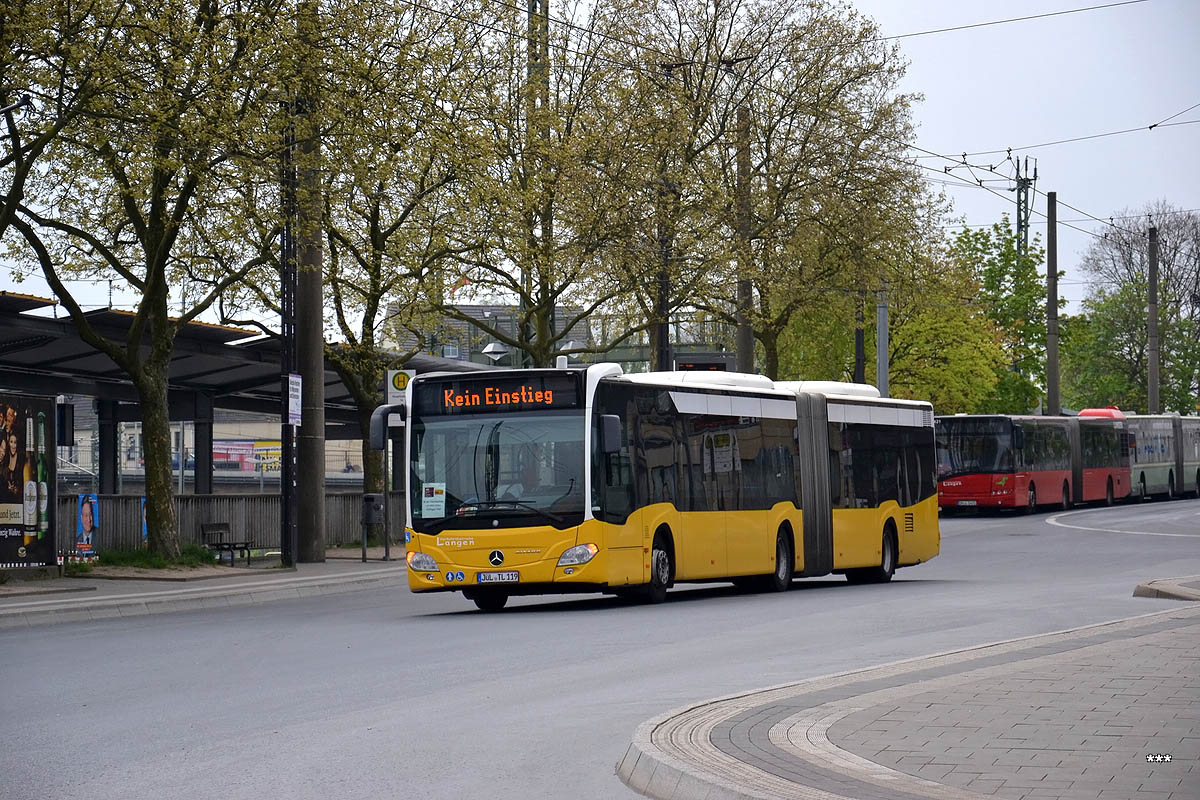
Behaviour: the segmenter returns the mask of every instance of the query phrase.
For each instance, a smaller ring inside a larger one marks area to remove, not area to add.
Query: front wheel
[[[486,612],[494,612],[502,610],[505,606],[509,598],[508,594],[503,592],[489,591],[480,591],[469,596],[479,610]]]
[[[644,601],[653,604],[664,602],[673,572],[672,558],[666,538],[661,532],[655,535],[651,552],[650,581],[644,589]]]

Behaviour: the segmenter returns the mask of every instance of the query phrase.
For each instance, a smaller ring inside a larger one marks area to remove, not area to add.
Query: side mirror
[[[1013,447],[1017,450],[1023,450],[1025,446],[1025,437],[1023,428],[1014,425],[1013,434]]]
[[[372,450],[381,451],[386,450],[388,427],[387,422],[390,414],[397,414],[404,416],[407,409],[403,403],[397,404],[387,404],[379,406],[372,412],[369,434],[369,445]]]
[[[603,454],[610,454],[620,451],[622,444],[621,422],[618,415],[601,415],[600,435],[601,433],[600,449]]]

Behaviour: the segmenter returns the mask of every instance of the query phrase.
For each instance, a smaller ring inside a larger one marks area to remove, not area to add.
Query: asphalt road
[[[954,517],[943,521],[942,554],[928,564],[901,571],[889,586],[849,586],[842,578],[799,581],[790,593],[746,596],[725,585],[675,590],[661,606],[626,606],[608,598],[517,598],[503,614],[482,615],[458,595],[414,596],[403,590],[373,591],[256,606],[0,632],[0,684],[7,690],[0,717],[0,796],[7,798],[372,798],[633,798],[613,774],[637,724],[666,710],[707,698],[844,670],[1170,608],[1175,601],[1132,598],[1133,587],[1144,580],[1200,573],[1200,499],[1057,514]]]

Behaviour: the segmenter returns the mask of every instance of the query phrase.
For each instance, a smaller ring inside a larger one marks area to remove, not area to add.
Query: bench
[[[234,565],[235,553],[241,552],[249,564],[249,553],[253,542],[235,539],[232,534],[230,524],[226,522],[201,523],[202,545],[218,554],[218,561],[222,552],[228,552],[230,557],[230,567]]]

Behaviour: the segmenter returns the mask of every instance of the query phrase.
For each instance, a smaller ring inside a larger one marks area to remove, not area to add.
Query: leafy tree
[[[435,311],[468,324],[516,351],[524,364],[549,367],[558,352],[576,353],[607,349],[646,325],[634,321],[612,341],[563,351],[562,345],[574,326],[632,289],[628,237],[630,206],[625,190],[631,176],[640,173],[638,124],[644,118],[637,84],[617,59],[613,32],[621,15],[614,6],[573,3],[559,13],[575,21],[570,25],[558,24],[541,14],[530,21],[522,8],[501,2],[486,5],[488,35],[480,35],[462,55],[468,72],[479,77],[476,85],[462,97],[467,109],[462,125],[477,158],[460,172],[465,201],[457,215],[470,229],[461,234],[477,245],[454,271],[431,271],[425,275],[425,293]],[[519,323],[515,332],[490,319],[477,319],[461,307],[478,301],[511,302],[518,307]],[[561,309],[573,309],[565,319],[555,319]]]
[[[40,96],[54,96],[58,77],[93,73],[106,75],[104,90],[76,95],[77,105],[45,149],[11,221],[22,241],[9,242],[21,276],[38,269],[62,302],[85,341],[110,357],[130,378],[139,396],[144,434],[149,548],[172,558],[179,553],[178,529],[172,501],[167,388],[175,336],[210,307],[226,288],[259,263],[263,242],[236,236],[248,232],[238,221],[238,207],[264,180],[255,142],[269,124],[262,114],[273,110],[279,37],[285,6],[266,0],[225,7],[207,1],[159,0],[142,6],[119,3],[90,5],[83,24],[70,4],[53,4],[46,28],[60,31],[82,26],[91,38],[59,47],[53,37],[37,41],[36,69],[18,74]],[[108,337],[93,326],[65,280],[80,277],[112,279],[137,291],[139,298],[124,339]],[[215,246],[210,233],[216,224],[232,235]],[[216,271],[217,256],[239,265],[231,272]],[[180,314],[172,318],[169,310],[178,301]]]
[[[1079,407],[1114,405],[1133,411],[1147,410],[1148,334],[1148,239],[1141,223],[1107,227],[1102,235],[1093,240],[1080,265],[1092,281],[1081,315],[1070,320],[1063,338],[1063,396],[1066,403]],[[1158,228],[1159,268],[1160,401],[1164,410],[1193,414],[1200,394],[1200,216],[1194,212],[1185,213],[1165,202],[1156,202],[1137,211],[1123,210],[1115,216],[1153,221]]]
[[[813,286],[879,286],[897,225],[907,228],[908,195],[921,186],[908,162],[899,156],[902,141],[911,134],[909,109],[912,97],[894,92],[905,67],[896,48],[883,42],[873,24],[844,7],[828,3],[779,3],[747,10],[755,37],[741,44],[747,52],[729,102],[751,110],[754,123],[748,139],[749,172],[746,247],[738,245],[738,147],[716,148],[725,234],[738,250],[738,273],[750,277],[756,297],[748,320],[763,351],[765,373],[774,378],[779,372],[779,338],[795,313],[807,304],[823,302]],[[732,323],[733,313],[728,303],[713,307]],[[731,286],[738,276],[721,269],[718,277]],[[729,292],[712,291],[714,298]]]
[[[952,238],[949,255],[959,266],[967,270],[979,284],[978,302],[999,333],[1005,356],[1005,364],[997,369],[995,387],[977,411],[984,413],[1025,413],[1038,406],[1041,396],[1041,382],[1045,372],[1046,308],[1046,291],[1040,267],[1044,258],[1044,251],[1035,240],[1025,253],[1021,254],[1016,235],[1006,218],[990,228],[964,229]]]

